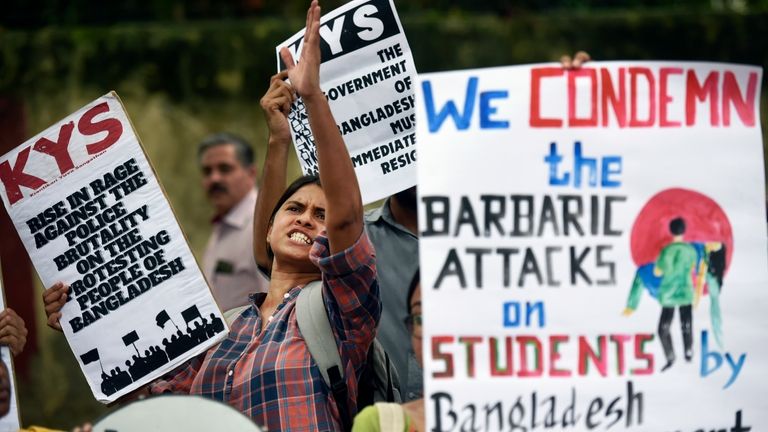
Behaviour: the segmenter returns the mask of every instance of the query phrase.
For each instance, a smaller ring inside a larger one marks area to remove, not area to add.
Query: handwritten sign
[[[513,430],[754,431],[768,428],[768,401],[760,396],[768,383],[768,352],[763,345],[768,280],[763,157],[758,107],[762,71],[756,67],[705,63],[607,62],[568,72],[554,65],[519,66],[421,75],[417,85],[417,138],[420,144],[419,177],[422,284],[425,326],[426,411],[430,430]]]
[[[62,281],[70,286],[68,301],[62,311],[62,328],[96,398],[103,402],[110,402],[171,370],[188,359],[202,352],[225,336],[227,328],[124,110],[116,95],[111,93],[93,102],[0,158],[0,195],[45,286]]]
[[[414,185],[416,181],[415,104],[413,84],[416,72],[412,55],[393,2],[389,0],[358,0],[347,4],[321,17],[321,47],[320,85],[328,100],[338,127],[348,148],[360,185],[363,202],[368,203],[384,198]],[[303,103],[300,98],[294,103],[289,118],[295,148],[305,174],[317,173],[317,161],[314,142]],[[277,47],[278,70],[284,69],[279,53],[280,47],[287,47],[295,60],[299,58],[303,41],[304,29]]]

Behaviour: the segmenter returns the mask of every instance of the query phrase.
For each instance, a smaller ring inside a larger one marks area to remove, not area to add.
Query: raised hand
[[[560,60],[561,64],[564,69],[578,69],[591,60],[591,56],[587,52],[583,51],[578,51],[573,58],[567,55],[563,55]]]
[[[296,99],[293,88],[289,83],[285,81],[288,76],[288,71],[283,71],[272,76],[270,80],[270,85],[267,91],[261,99],[260,104],[265,115],[271,139],[286,140],[284,141],[290,143],[290,130],[287,118],[290,111],[292,102]]]
[[[294,89],[304,99],[312,98],[318,96],[323,97],[319,84],[320,46],[319,48],[320,36],[319,32],[320,24],[320,7],[317,0],[313,0],[307,12],[306,25],[304,39],[299,59],[299,63],[296,64],[285,46],[280,50],[280,54],[283,61],[287,68],[288,76]]]
[[[266,240],[271,212],[282,194],[286,184],[288,153],[291,142],[291,134],[287,116],[296,97],[293,87],[285,80],[288,75],[288,71],[283,71],[271,77],[269,89],[261,99],[260,104],[264,112],[269,130],[269,138],[267,150],[253,222],[253,239],[254,255],[257,265],[270,271],[272,262],[266,247]]]
[[[69,289],[69,287],[61,282],[59,282],[44,291],[43,296],[44,306],[47,317],[47,325],[53,329],[58,331],[62,331],[62,329],[59,321],[62,315],[60,312],[66,302]]]

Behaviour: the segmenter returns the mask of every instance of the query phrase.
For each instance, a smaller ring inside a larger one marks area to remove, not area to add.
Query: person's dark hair
[[[395,194],[394,197],[398,202],[402,206],[408,209],[413,212],[417,212],[417,189],[415,185],[413,187],[406,189]]]
[[[312,184],[322,187],[319,177],[316,175],[305,175],[293,181],[286,189],[275,205],[269,219],[268,226],[271,226],[277,213],[284,203],[295,193],[300,189],[305,186]],[[270,260],[275,258],[268,241],[267,243],[267,253]]]
[[[669,225],[669,229],[672,234],[676,236],[681,235],[685,232],[686,228],[684,218],[677,217],[670,221]]]
[[[417,287],[420,283],[420,270],[418,267],[410,283],[407,297],[406,301],[407,307],[407,312],[410,317],[412,312],[411,307],[411,300]]]
[[[241,136],[235,134],[224,132],[220,132],[208,136],[199,143],[197,151],[198,161],[200,161],[204,152],[213,147],[229,144],[234,146],[237,159],[243,167],[251,167],[254,163],[255,157],[255,153],[249,142]]]
[[[708,266],[708,272],[717,280],[720,290],[722,294],[724,273],[726,268],[726,262],[727,254],[726,245],[724,243],[719,249],[709,253]]]

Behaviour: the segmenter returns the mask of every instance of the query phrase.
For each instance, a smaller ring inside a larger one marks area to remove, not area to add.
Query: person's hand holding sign
[[[568,70],[581,68],[583,65],[591,60],[591,56],[585,51],[581,50],[576,53],[572,58],[568,55],[564,55],[560,57],[560,62],[563,68]]]
[[[271,263],[264,240],[267,234],[269,216],[273,207],[279,199],[286,184],[286,179],[288,154],[291,143],[291,133],[288,118],[292,104],[296,98],[294,89],[286,80],[288,76],[288,71],[282,71],[271,77],[268,90],[260,100],[260,104],[265,116],[269,131],[268,147],[261,180],[261,186],[257,199],[253,230],[254,234],[254,255],[257,264],[268,272],[271,267]]]
[[[44,306],[47,318],[47,325],[51,328],[58,331],[62,331],[62,329],[59,321],[62,315],[60,312],[67,300],[67,295],[70,287],[58,281],[57,283],[45,290],[43,296]]]
[[[0,345],[5,345],[9,347],[14,356],[19,355],[24,349],[27,339],[27,330],[24,321],[16,312],[9,308],[7,308],[0,313]]]
[[[291,141],[290,130],[287,118],[291,108],[291,105],[295,99],[294,91],[291,85],[285,81],[288,76],[287,71],[281,71],[270,78],[270,87],[260,101],[260,104],[265,115],[270,135],[270,145],[274,141],[287,146]]]

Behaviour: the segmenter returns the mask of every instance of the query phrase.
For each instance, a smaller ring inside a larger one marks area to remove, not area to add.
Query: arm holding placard
[[[278,201],[286,185],[286,174],[289,149],[291,142],[290,130],[287,117],[292,103],[295,99],[295,93],[291,85],[286,82],[287,71],[283,71],[270,78],[270,87],[260,101],[269,130],[269,136],[268,145],[258,197],[256,202],[253,232],[253,243],[254,255],[257,265],[268,273],[271,269],[272,261],[267,250],[266,239],[269,226],[270,213]]]
[[[334,119],[327,99],[320,87],[319,67],[321,54],[319,44],[320,8],[317,1],[313,1],[308,12],[305,36],[299,63],[295,63],[287,48],[283,47],[280,51],[281,58],[286,65],[291,84],[303,101],[307,110],[310,126],[316,143],[319,169],[319,176],[325,192],[326,206],[325,223],[327,231],[331,254],[341,252],[355,244],[363,231],[363,205],[357,178],[344,141]]]
[[[580,50],[573,57],[566,55],[561,56],[560,61],[561,64],[564,69],[578,69],[586,63],[591,61],[591,57],[586,51]]]
[[[0,313],[0,345],[4,345],[9,347],[11,352],[15,356],[19,355],[24,349],[27,339],[27,330],[23,319],[10,308],[7,308]]]
[[[69,286],[61,282],[57,282],[56,284],[46,289],[43,293],[44,308],[47,316],[47,324],[50,328],[62,332],[60,321],[62,315],[61,310],[66,303],[69,290]]]

